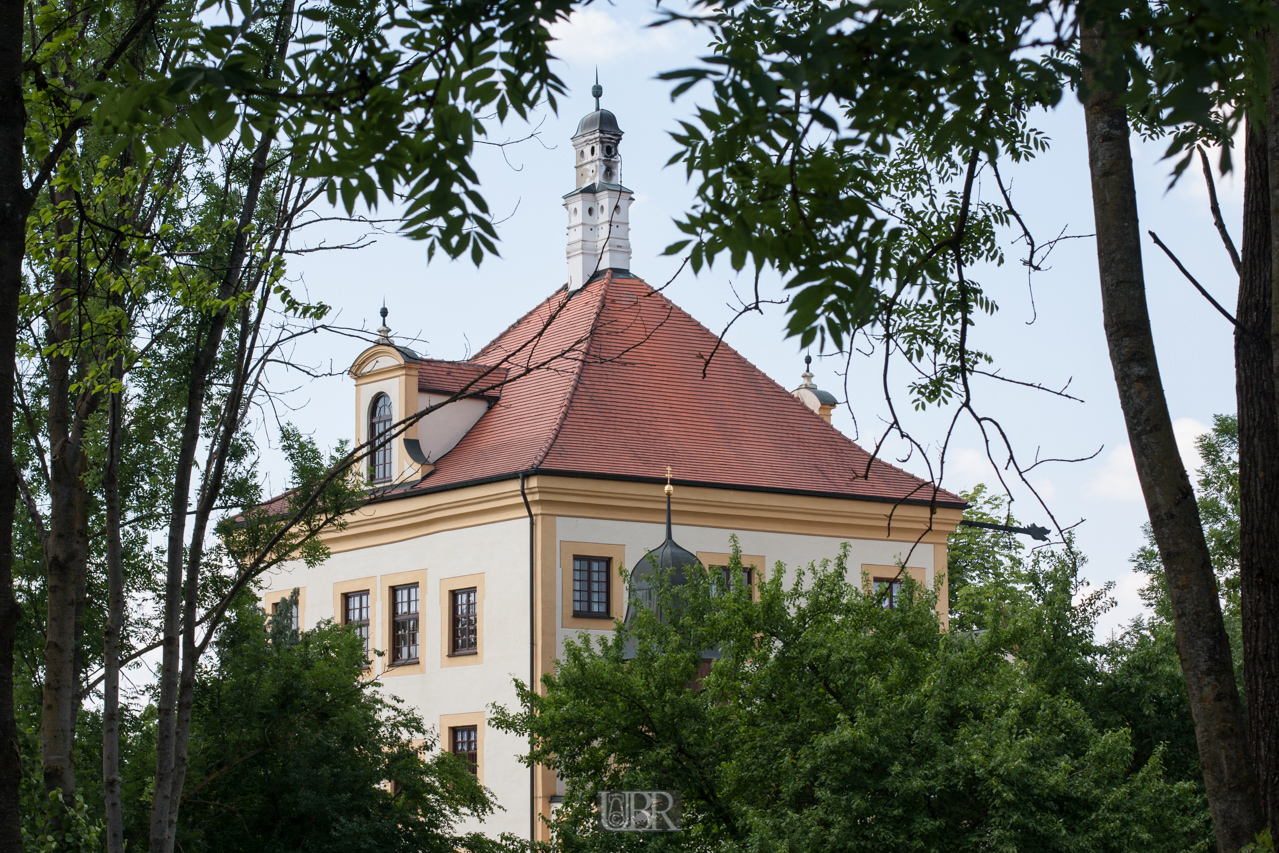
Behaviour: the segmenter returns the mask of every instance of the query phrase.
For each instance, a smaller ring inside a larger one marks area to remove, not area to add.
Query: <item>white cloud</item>
[[[1182,458],[1193,483],[1197,478],[1198,469],[1204,464],[1195,442],[1200,436],[1210,432],[1210,428],[1197,420],[1183,417],[1173,420],[1173,429]]]
[[[557,57],[573,64],[577,63],[606,65],[642,53],[675,51],[681,46],[683,32],[677,32],[676,25],[649,27],[625,19],[601,7],[586,7],[575,12],[566,20],[559,21],[549,28],[553,38],[552,51]]]
[[[1088,487],[1088,495],[1116,500],[1142,501],[1142,495],[1131,448],[1128,444],[1110,451],[1104,458],[1102,469],[1093,476]],[[1182,460],[1193,483],[1197,478],[1197,471],[1204,464],[1196,446],[1196,438],[1209,431],[1208,427],[1195,419],[1182,417],[1173,420],[1173,429]]]
[[[1054,482],[1046,477],[1032,479],[1031,483],[1041,499],[1047,502],[1051,502],[1057,495],[1057,490]]]
[[[989,462],[985,455],[972,448],[962,448],[950,454],[947,459],[947,482],[956,480],[966,483],[974,483],[983,482],[991,479],[992,470]]]
[[[1102,469],[1094,475],[1089,483],[1088,492],[1090,496],[1119,500],[1142,500],[1142,495],[1131,448],[1128,444],[1108,452],[1104,458]]]
[[[1115,606],[1100,617],[1096,626],[1096,635],[1099,640],[1109,639],[1112,634],[1117,635],[1138,615],[1149,615],[1149,610],[1140,597],[1140,591],[1148,581],[1148,576],[1130,570],[1115,578],[1115,585],[1110,593],[1115,602]]]

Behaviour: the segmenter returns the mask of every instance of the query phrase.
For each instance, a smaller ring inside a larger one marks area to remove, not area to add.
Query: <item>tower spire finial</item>
[[[596,111],[600,110],[600,97],[602,96],[603,90],[599,82],[598,70],[598,66],[596,66],[595,73],[595,82],[591,89],[591,93],[595,100],[595,109]]]
[[[673,488],[671,484],[671,467],[667,465],[667,483],[664,490],[666,497],[666,539],[673,542],[672,529],[671,499],[673,494]]]

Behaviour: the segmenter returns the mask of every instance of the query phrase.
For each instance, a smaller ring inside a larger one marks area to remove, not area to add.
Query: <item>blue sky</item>
[[[336,307],[341,324],[376,328],[383,298],[394,333],[431,357],[463,359],[566,279],[564,193],[574,187],[571,135],[579,118],[593,107],[589,92],[596,66],[605,90],[602,104],[615,112],[623,131],[623,182],[636,193],[631,215],[632,269],[656,287],[675,277],[666,294],[712,330],[720,330],[733,315],[734,285],[748,289],[752,278],[721,265],[696,277],[660,252],[679,236],[672,222],[691,203],[692,192],[680,167],[664,167],[675,147],[668,135],[693,109],[696,95],[671,103],[669,85],[654,79],[662,71],[685,66],[707,52],[704,35],[686,27],[648,28],[651,4],[592,5],[556,30],[561,75],[572,89],[556,115],[547,109],[535,118],[539,137],[502,150],[485,149],[478,158],[481,188],[499,220],[501,258],[487,259],[481,268],[437,257],[428,265],[424,246],[389,234],[361,251],[306,254],[290,262],[290,272],[312,295]],[[1141,611],[1127,557],[1138,547],[1144,514],[1103,336],[1094,241],[1066,240],[1052,253],[1048,269],[1034,277],[1034,309],[1013,232],[1003,235],[1010,264],[980,271],[980,280],[1002,309],[977,327],[977,346],[991,352],[1006,376],[1060,387],[1068,381],[1078,404],[988,380],[976,385],[982,410],[1004,423],[1022,459],[1099,455],[1087,463],[1043,465],[1031,477],[1061,523],[1078,523],[1078,543],[1090,561],[1084,573],[1094,584],[1115,580],[1117,605],[1100,628],[1107,633]],[[1231,328],[1148,242],[1143,248],[1151,313],[1170,407],[1188,462],[1198,464],[1191,443],[1216,414],[1235,410]],[[1237,282],[1209,217],[1206,190],[1196,167],[1170,192],[1162,144],[1133,142],[1143,230],[1153,228],[1222,303],[1233,307]],[[1036,122],[1052,141],[1051,150],[1029,165],[1007,169],[1018,205],[1038,239],[1093,232],[1082,110],[1072,96]],[[785,310],[779,306],[736,322],[726,340],[788,389],[798,384],[804,352],[784,336]],[[340,376],[300,385],[291,419],[326,445],[348,436],[353,420],[350,380]],[[882,431],[885,412],[876,362],[854,359],[848,378],[848,397],[865,445]],[[964,426],[950,452],[945,485],[953,490],[996,481],[976,430]],[[307,339],[297,357],[341,372],[364,346],[350,338]],[[1243,181],[1228,177],[1217,184],[1227,222],[1238,235]],[[911,414],[909,427],[925,443],[942,439],[945,413]],[[842,360],[820,358],[814,366],[818,385],[843,396]],[[1047,525],[1048,517],[1024,489],[1013,489],[1020,518]],[[919,472],[918,460],[901,461],[905,448],[889,445],[884,457]],[[493,141],[525,137],[530,128],[515,122]],[[835,415],[835,424],[853,436],[853,418],[846,406]],[[769,293],[781,293],[777,276],[762,277]],[[319,242],[316,229],[303,241]]]

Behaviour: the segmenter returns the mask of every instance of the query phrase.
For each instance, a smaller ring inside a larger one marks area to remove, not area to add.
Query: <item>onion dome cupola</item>
[[[811,371],[811,355],[805,355],[805,370],[802,376],[802,384],[792,392],[793,396],[828,423],[832,423],[832,412],[838,402],[835,396],[829,392],[819,389],[813,381],[814,375]]]
[[[575,167],[575,189],[564,196],[564,205],[568,214],[567,255],[569,266],[568,290],[575,291],[608,269],[628,273],[632,254],[629,239],[629,207],[633,199],[631,191],[621,184],[620,144],[623,134],[613,113],[600,107],[599,100],[603,92],[596,74],[596,82],[591,91],[595,99],[595,110],[582,118],[573,139]]]
[[[636,618],[638,606],[656,611],[660,620],[661,612],[657,597],[657,580],[662,575],[668,575],[671,587],[679,587],[687,583],[687,571],[701,564],[696,555],[679,545],[673,540],[672,529],[671,500],[673,489],[669,481],[670,475],[668,467],[668,482],[665,488],[666,500],[666,537],[663,543],[649,552],[636,563],[631,572],[632,593],[627,606],[624,623],[629,625]]]

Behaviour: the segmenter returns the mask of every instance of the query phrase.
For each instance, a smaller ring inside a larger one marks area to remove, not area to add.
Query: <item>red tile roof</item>
[[[717,336],[642,280],[611,272],[572,294],[561,289],[520,319],[472,358],[469,365],[502,365],[509,373],[500,398],[426,478],[398,495],[445,489],[532,472],[663,482],[667,464],[673,468],[676,483],[917,503],[933,501],[933,486],[868,454],[726,344],[717,344]],[[943,506],[963,506],[962,498],[940,490],[935,499]]]
[[[453,394],[465,389],[478,395],[499,398],[509,370],[471,362],[457,362],[429,359],[423,359],[419,361],[418,391]]]

